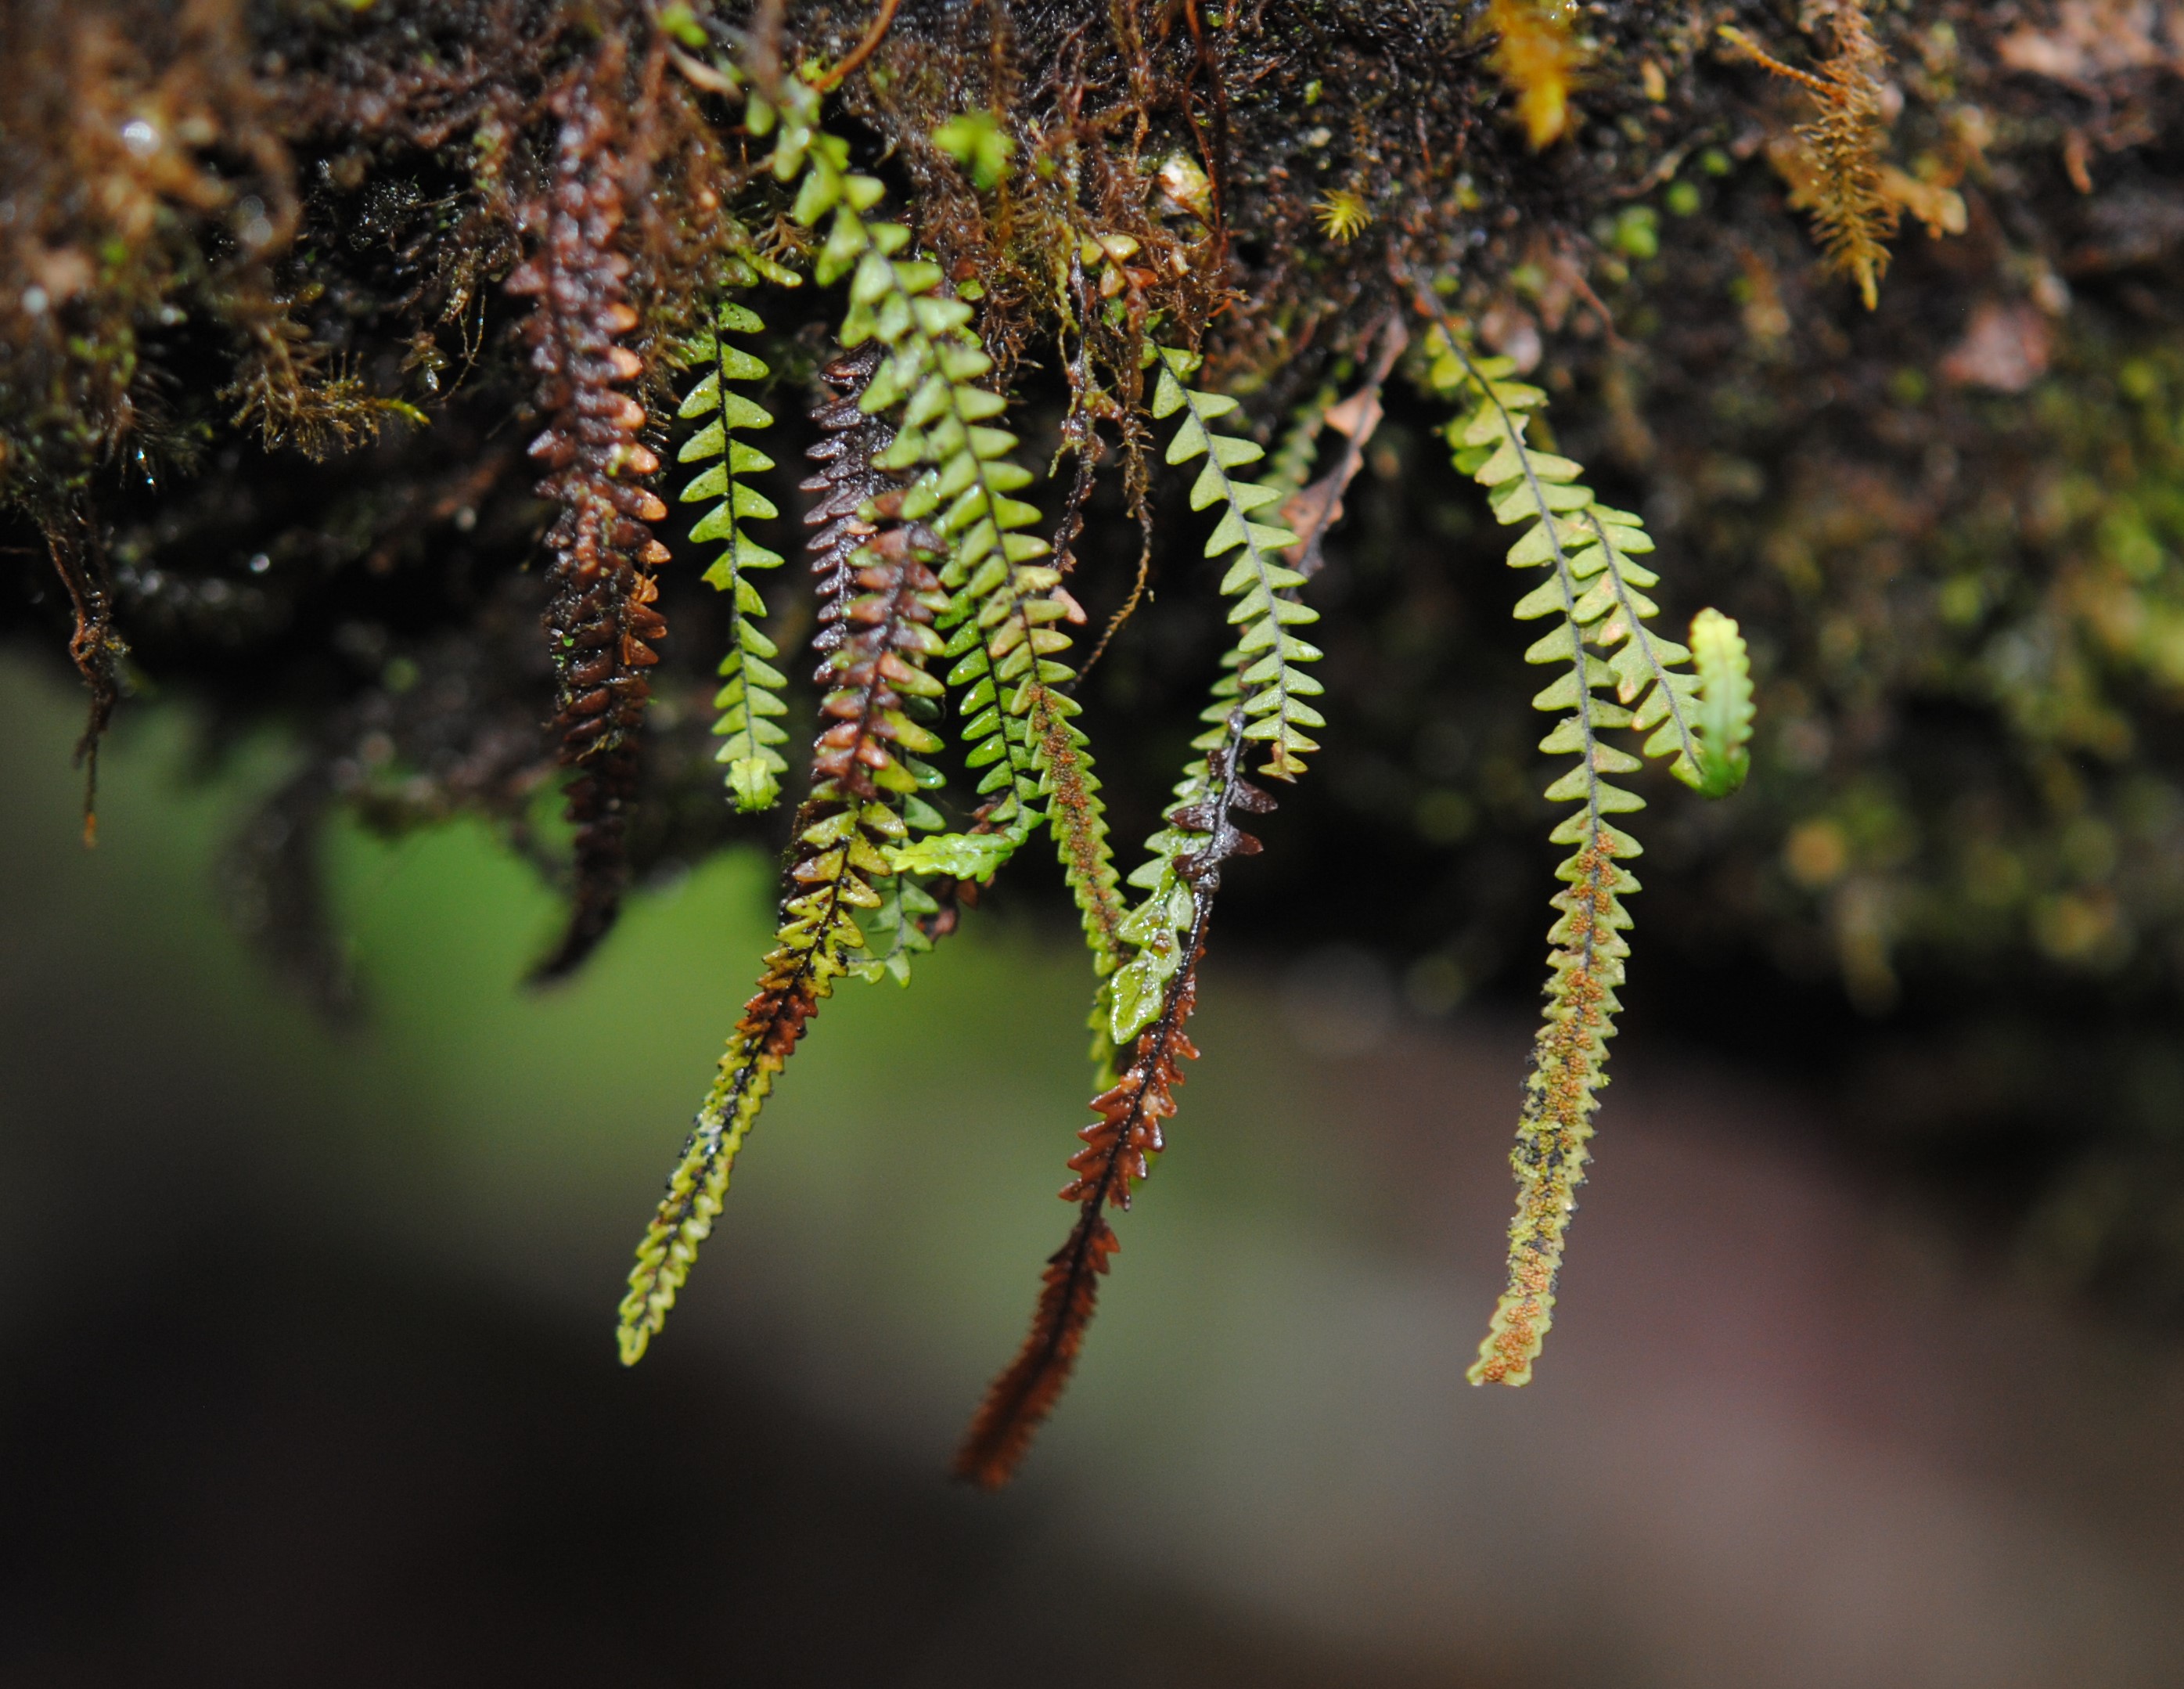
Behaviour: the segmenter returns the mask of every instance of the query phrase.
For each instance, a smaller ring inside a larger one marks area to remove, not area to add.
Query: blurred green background
[[[0,666],[7,719],[0,938],[0,1680],[26,1684],[616,1684],[1034,1685],[2173,1685],[2184,1671],[2184,1490],[2171,1452],[2184,1370],[2158,1341],[2108,1330],[1833,1162],[1799,1097],[1658,1044],[1622,1051],[1551,1349],[1529,1391],[1478,1392],[1462,1382],[1496,1282],[1525,1024],[1490,1007],[1428,1022],[1362,952],[1216,953],[1172,1149],[1139,1196],[1078,1378],[1013,1491],[988,1499],[946,1481],[954,1435],[1014,1341],[1068,1212],[1051,1198],[1083,1112],[1083,962],[1062,929],[986,910],[920,966],[916,990],[851,986],[826,1010],[744,1157],[726,1217],[664,1340],[633,1373],[614,1364],[611,1318],[632,1247],[767,935],[772,865],[734,852],[641,895],[597,962],[566,990],[526,995],[515,984],[554,928],[554,899],[481,828],[458,824],[390,843],[338,831],[327,862],[365,1012],[336,1028],[279,989],[231,929],[214,891],[220,852],[287,759],[270,738],[209,760],[180,705],[127,711],[105,763],[99,850],[78,846],[67,747],[81,703],[48,665]]]

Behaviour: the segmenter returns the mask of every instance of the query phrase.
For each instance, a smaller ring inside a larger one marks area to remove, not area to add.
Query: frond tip
[[[1691,627],[1692,660],[1700,681],[1696,739],[1699,750],[1696,789],[1708,798],[1725,797],[1742,785],[1750,768],[1748,747],[1755,713],[1747,650],[1736,622],[1710,607],[1698,612]]]

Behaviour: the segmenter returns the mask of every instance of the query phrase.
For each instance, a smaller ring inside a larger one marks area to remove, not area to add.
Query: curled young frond
[[[925,666],[942,644],[932,624],[946,599],[929,565],[941,542],[927,527],[900,520],[901,489],[871,465],[893,436],[856,404],[878,360],[854,355],[829,365],[825,376],[843,395],[816,413],[831,436],[813,450],[824,464],[814,560],[833,616],[822,640],[824,727],[814,745],[812,790],[797,819],[794,863],[775,947],[729,1044],[659,1211],[641,1245],[620,1317],[622,1361],[633,1364],[661,1327],[722,1202],[738,1149],[813,1014],[868,942],[859,917],[883,905],[874,883],[896,872],[884,853],[907,833],[902,810],[923,783],[918,758],[939,748],[937,737],[911,718],[911,703],[942,691]]]
[[[1319,614],[1292,596],[1307,577],[1283,563],[1280,554],[1296,541],[1289,528],[1255,520],[1255,512],[1283,502],[1280,488],[1232,474],[1264,458],[1264,449],[1251,439],[1212,430],[1212,422],[1237,410],[1234,399],[1192,389],[1187,384],[1198,360],[1189,353],[1162,348],[1152,410],[1156,419],[1181,415],[1165,457],[1172,465],[1206,459],[1190,491],[1193,510],[1220,505],[1223,514],[1204,549],[1211,560],[1237,551],[1221,583],[1221,593],[1235,599],[1228,617],[1241,632],[1236,649],[1247,661],[1239,679],[1248,718],[1243,736],[1265,744],[1268,755],[1258,772],[1288,781],[1304,771],[1302,754],[1319,749],[1305,730],[1323,725],[1323,717],[1305,700],[1324,688],[1300,666],[1321,653],[1290,630],[1317,621]]]
[[[1562,717],[1539,749],[1578,761],[1546,791],[1550,800],[1578,804],[1550,835],[1574,850],[1557,871],[1546,1001],[1512,1161],[1520,1190],[1509,1240],[1508,1281],[1469,1377],[1474,1383],[1526,1384],[1551,1323],[1567,1227],[1583,1174],[1628,952],[1624,897],[1640,888],[1622,861],[1641,853],[1637,842],[1608,819],[1643,808],[1643,799],[1607,778],[1638,770],[1641,759],[1607,742],[1602,733],[1624,727],[1648,733],[1641,749],[1690,785],[1709,790],[1738,731],[1749,736],[1748,684],[1740,703],[1722,629],[1702,623],[1713,652],[1706,685],[1687,668],[1692,653],[1646,626],[1658,608],[1644,593],[1658,577],[1632,558],[1654,549],[1638,517],[1599,504],[1575,462],[1531,445],[1525,430],[1546,395],[1513,379],[1509,360],[1474,358],[1446,319],[1438,319],[1428,376],[1431,387],[1463,407],[1448,432],[1458,467],[1486,488],[1497,521],[1524,529],[1507,555],[1511,566],[1546,571],[1514,609],[1519,620],[1552,619],[1551,629],[1528,649],[1527,661],[1557,671],[1533,705]],[[1708,708],[1721,718],[1708,734]]]
[[[776,802],[787,764],[777,749],[788,737],[774,719],[787,712],[781,694],[786,678],[771,665],[777,649],[755,623],[766,609],[747,571],[779,567],[782,556],[751,538],[746,523],[777,517],[777,507],[742,478],[773,467],[772,459],[732,436],[734,432],[770,427],[773,420],[762,406],[731,387],[731,382],[762,380],[769,372],[764,362],[725,339],[727,332],[755,333],[764,326],[755,314],[740,304],[724,300],[712,323],[686,343],[685,355],[702,373],[683,399],[678,415],[704,424],[682,447],[678,460],[708,465],[682,489],[681,500],[713,504],[691,530],[694,542],[723,541],[725,548],[704,579],[731,597],[729,645],[717,669],[722,683],[713,702],[720,713],[714,731],[723,739],[717,759],[727,766],[727,783],[739,811],[764,811]]]

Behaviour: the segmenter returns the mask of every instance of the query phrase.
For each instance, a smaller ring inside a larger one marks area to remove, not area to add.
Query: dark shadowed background
[[[555,920],[552,897],[480,829],[454,826],[388,845],[343,832],[328,847],[338,923],[364,981],[364,1017],[335,1031],[271,984],[218,906],[217,855],[284,759],[270,739],[206,769],[181,708],[131,711],[108,761],[99,850],[79,848],[65,754],[78,700],[56,674],[0,669],[8,719],[0,884],[0,1680],[28,1685],[562,1684],[1095,1685],[2156,1686],[2184,1675],[2184,1481],[2174,1456],[2184,1370],[2165,1343],[2032,1286],[2012,1259],[1830,1160],[1800,1097],[1656,1042],[1621,1052],[1550,1352],[1529,1391],[1474,1391],[1462,1380],[1496,1282],[1524,1022],[1498,1008],[1424,1020],[1363,953],[1231,954],[1212,970],[1183,1115],[1135,1212],[1079,1378],[1015,1491],[988,1499],[946,1481],[953,1435],[1012,1342],[1067,1212],[1051,1198],[1081,1111],[1081,960],[1029,915],[987,914],[925,962],[916,993],[852,986],[826,1013],[744,1157],[724,1221],[666,1338],[633,1373],[616,1365],[610,1325],[627,1257],[765,934],[770,865],[733,854],[648,893],[586,976],[547,996],[514,985]]]

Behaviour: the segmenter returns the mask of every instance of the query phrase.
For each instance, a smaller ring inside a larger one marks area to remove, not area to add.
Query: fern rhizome
[[[1008,18],[885,5],[850,33],[773,6],[569,8],[529,0],[365,4],[320,30],[280,105],[237,94],[218,122],[190,115],[204,91],[116,58],[141,82],[104,203],[140,209],[141,259],[79,291],[122,362],[157,313],[216,302],[251,426],[318,455],[371,441],[385,424],[472,427],[480,453],[534,482],[554,743],[574,832],[571,917],[538,975],[572,970],[611,928],[629,877],[671,567],[716,588],[717,802],[753,817],[788,807],[778,930],[636,1258],[619,1325],[626,1363],[658,1338],[726,1201],[739,1155],[812,1021],[843,979],[903,982],[1027,845],[1053,850],[1089,950],[1090,1101],[1061,1194],[1076,1215],[1046,1268],[1028,1338],[974,1415],[956,1470],[985,1487],[1006,1483],[1066,1385],[1120,1243],[1116,1224],[1167,1143],[1223,878],[1261,844],[1245,827],[1323,755],[1316,603],[1326,539],[1398,382],[1513,537],[1514,616],[1531,626],[1559,820],[1546,1001],[1518,1126],[1507,1284],[1471,1378],[1521,1385],[1541,1350],[1624,979],[1645,763],[1713,798],[1742,780],[1752,690],[1736,623],[1702,610],[1684,644],[1660,633],[1653,540],[1545,438],[1545,393],[1488,348],[1468,286],[1464,148],[1485,124],[1522,126],[1518,158],[1563,136],[1602,45],[1574,35],[1575,8],[1522,0],[1424,25],[1435,49],[1407,70],[1386,60],[1391,129],[1306,192],[1235,174],[1236,137],[1268,121],[1223,66],[1242,18],[1098,8],[1034,56]],[[31,324],[13,367],[8,498],[44,530],[78,623],[72,651],[94,694],[90,750],[115,700],[124,657],[92,493],[98,466],[157,422],[156,397]],[[1223,634],[1195,683],[1203,725],[1152,836],[1118,867],[1079,683],[1145,598],[1156,537],[1178,534],[1200,557]],[[397,253],[395,318],[420,322],[401,365],[458,395],[430,416],[360,376],[329,318],[283,242],[365,179],[359,152],[326,153],[310,206],[285,197],[292,156],[362,129],[436,183],[427,242],[403,201],[370,211]],[[1871,41],[1847,0],[1833,13],[1846,70],[1801,79],[1836,102],[1810,139],[1843,204],[1819,213],[1828,248],[1869,293],[1884,258],[1863,202]],[[479,356],[488,315],[507,314],[523,445],[499,443],[489,406],[469,421],[442,331]],[[1070,583],[1102,496],[1134,534],[1135,581],[1095,627]],[[795,586],[771,440],[807,439],[805,585]],[[1060,404],[1060,424],[1034,452],[1018,434],[1035,377]],[[486,761],[476,800],[514,819],[521,771]],[[790,724],[800,650],[818,701],[808,755]],[[435,496],[475,523],[477,493],[453,480]],[[1292,392],[1268,372],[1301,357],[1312,382]],[[975,90],[943,73],[982,64]]]

